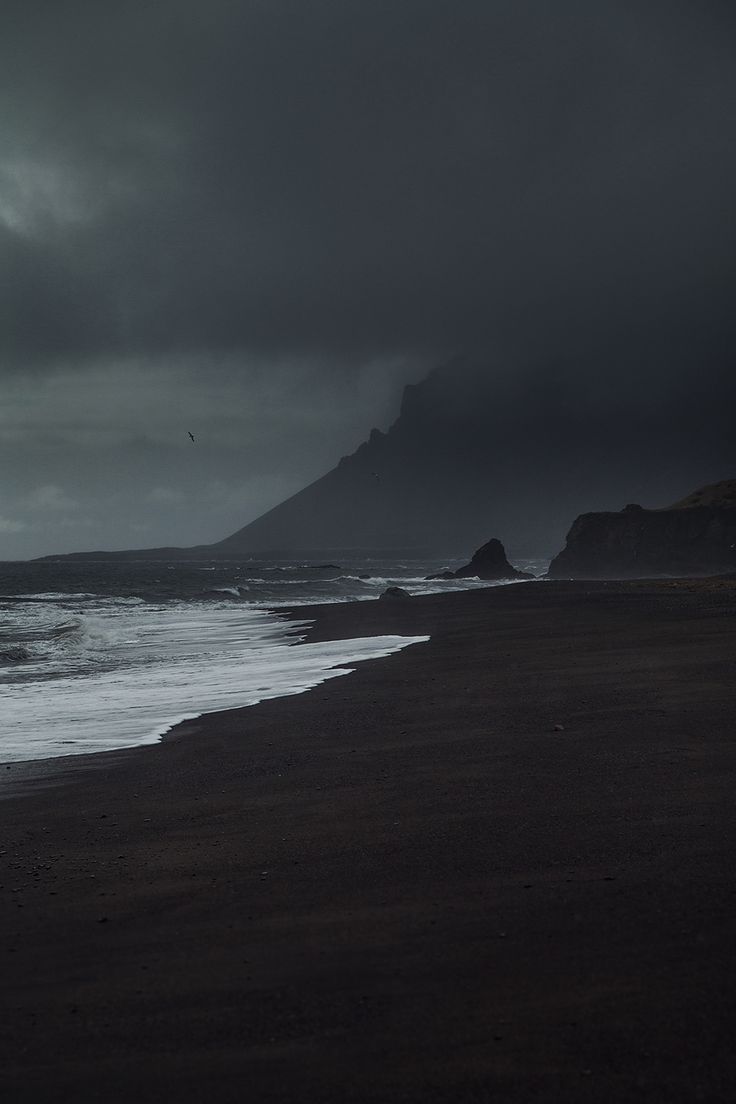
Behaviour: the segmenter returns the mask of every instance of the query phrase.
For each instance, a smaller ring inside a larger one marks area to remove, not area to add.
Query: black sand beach
[[[736,583],[707,581],[617,584],[534,583],[449,595],[298,610],[317,619],[310,640],[384,633],[431,634],[431,642],[367,664],[306,694],[203,718],[154,748],[0,770],[0,1081],[6,1101],[334,1102],[727,1101],[736,1087],[734,996],[736,772]]]

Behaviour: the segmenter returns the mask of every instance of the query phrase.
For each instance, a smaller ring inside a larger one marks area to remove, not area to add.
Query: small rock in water
[[[379,596],[379,600],[384,600],[409,599],[413,596],[407,591],[402,588],[393,586],[388,588]]]

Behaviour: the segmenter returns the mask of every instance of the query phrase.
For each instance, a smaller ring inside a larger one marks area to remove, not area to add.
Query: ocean
[[[352,663],[388,654],[427,638],[385,636],[295,646],[308,623],[287,621],[276,612],[280,606],[377,598],[389,586],[396,585],[417,594],[490,585],[476,580],[426,581],[424,576],[462,561],[361,559],[331,564],[301,561],[246,561],[26,562],[0,563],[0,763],[96,752],[156,742],[171,726],[204,713],[250,705],[265,699],[303,692],[323,681],[350,672]],[[516,561],[516,566],[542,574],[548,559]]]

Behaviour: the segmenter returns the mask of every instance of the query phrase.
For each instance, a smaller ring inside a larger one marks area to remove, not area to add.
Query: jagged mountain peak
[[[486,540],[489,532],[497,533],[514,555],[552,554],[563,545],[571,520],[584,512],[617,510],[622,502],[660,503],[672,500],[679,487],[709,480],[734,464],[730,412],[706,385],[695,392],[686,419],[672,420],[656,392],[643,395],[634,371],[601,387],[599,375],[550,357],[543,365],[517,364],[475,354],[447,359],[421,382],[405,386],[396,420],[385,432],[376,428],[329,472],[220,542],[178,551],[201,556],[338,554],[342,550],[397,549],[463,556]],[[704,500],[716,492],[709,484],[700,493]],[[696,505],[691,496],[677,505]]]

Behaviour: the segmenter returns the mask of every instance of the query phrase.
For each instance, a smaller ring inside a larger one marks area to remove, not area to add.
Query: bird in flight
[[[188,434],[192,442],[196,441],[195,440],[195,437],[191,431],[188,431]]]

